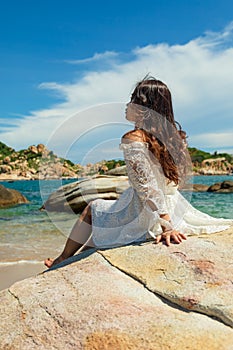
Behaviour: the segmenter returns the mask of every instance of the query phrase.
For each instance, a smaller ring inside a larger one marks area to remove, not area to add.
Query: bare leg
[[[89,203],[82,213],[80,217],[77,221],[73,227],[69,237],[66,242],[63,252],[54,260],[50,259],[46,259],[44,263],[48,267],[53,266],[74,255],[79,249],[83,247],[82,251],[94,247],[94,244],[91,238],[88,242],[88,245],[83,246],[87,241],[90,237],[92,229],[91,207],[91,203]]]

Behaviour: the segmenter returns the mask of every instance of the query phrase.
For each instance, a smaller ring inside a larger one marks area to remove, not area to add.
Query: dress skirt
[[[160,216],[157,211],[152,211],[148,209],[138,195],[134,188],[130,187],[123,192],[117,200],[108,200],[98,199],[93,201],[91,205],[92,217],[92,238],[96,247],[105,248],[114,247],[128,244],[133,242],[146,240],[150,236],[154,237],[162,232]],[[194,208],[182,195],[176,188],[164,195],[168,212],[174,229],[179,231],[187,236],[191,235],[206,234],[222,231],[233,225],[233,220],[220,218],[214,218]]]

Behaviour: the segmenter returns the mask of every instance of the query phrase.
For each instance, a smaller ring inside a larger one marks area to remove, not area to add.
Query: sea
[[[0,209],[0,264],[11,264],[30,261],[31,263],[41,261],[48,257],[55,257],[60,252],[73,225],[78,218],[78,215],[69,213],[49,213],[40,210],[43,203],[49,195],[60,186],[77,180],[78,179],[68,180],[59,180],[29,181],[23,180],[11,182],[1,182],[5,187],[18,190],[29,200],[29,203],[15,206],[10,208]],[[215,217],[233,218],[233,193],[222,193],[198,192],[191,195],[191,204],[198,209]],[[225,176],[193,176],[193,183],[204,184],[209,185],[227,180],[233,181],[233,175]]]

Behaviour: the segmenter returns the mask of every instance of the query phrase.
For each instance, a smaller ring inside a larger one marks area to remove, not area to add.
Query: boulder
[[[206,192],[209,187],[208,185],[200,184],[193,184],[193,188],[192,191],[195,192]]]
[[[49,211],[68,211],[72,209],[75,213],[81,212],[89,202],[95,199],[101,198],[106,199],[117,199],[120,193],[122,193],[129,185],[127,176],[118,176],[102,175],[98,175],[89,179],[84,179],[61,187],[56,191],[51,194],[46,202],[44,203],[43,208]]]
[[[219,182],[214,184],[210,186],[209,186],[207,191],[210,192],[214,192],[218,191],[221,187],[221,183]]]
[[[76,213],[80,213],[90,201],[100,198],[105,199],[117,199],[122,192],[127,189],[129,185],[127,176],[120,175],[121,171],[123,173],[126,171],[125,166],[113,169],[110,172],[120,169],[119,173],[116,172],[116,175],[97,175],[91,178],[85,178],[74,183],[63,186],[51,194],[41,209],[45,209],[49,211],[68,211],[72,210]],[[224,181],[224,182],[215,184],[211,186],[202,184],[186,184],[180,191],[207,192],[205,191],[226,192],[233,192],[233,181]],[[48,174],[48,168],[46,175],[41,174],[46,178]],[[54,177],[54,173],[50,176]]]
[[[8,164],[11,162],[11,157],[10,156],[6,156],[3,160],[3,163]]]
[[[157,245],[153,248],[149,243],[142,246],[137,246],[114,249],[110,251],[104,251],[101,253],[110,263],[142,283],[147,288],[154,293],[185,309],[199,312],[215,318],[233,328],[233,301],[231,296],[233,292],[233,227],[223,232],[214,234],[193,236],[184,241],[179,245],[172,245],[168,248],[164,245]]]
[[[0,174],[3,174],[1,173],[6,174],[10,174],[12,170],[11,166],[9,165],[0,165]]]
[[[0,185],[0,208],[2,208],[12,206],[17,204],[28,203],[28,200],[19,192],[17,190],[5,188],[3,185]]]
[[[107,172],[106,174],[109,175],[120,176],[124,175],[122,176],[126,176],[127,174],[126,165],[122,166],[120,166],[115,168],[108,171]]]
[[[28,151],[35,154],[38,154],[38,150],[36,146],[32,145],[28,147]]]
[[[206,192],[209,187],[208,185],[200,184],[186,184],[182,187],[181,191],[185,191],[198,192]]]
[[[233,181],[224,181],[220,183],[216,183],[210,186],[207,191],[209,192],[226,193],[232,193],[233,191]]]
[[[225,193],[232,193],[233,191],[233,181],[222,181],[224,182],[219,182],[212,185],[211,186],[203,184],[187,184],[183,189],[182,187],[182,191],[204,192],[208,192]]]
[[[233,229],[221,233],[191,237],[179,245],[166,246],[149,242],[112,249],[96,251],[92,249],[74,256],[46,273],[16,283],[0,293],[1,330],[0,337],[0,348],[10,350],[80,349],[85,350],[147,350],[232,350],[233,338],[233,302],[232,298],[233,286],[232,280],[233,272]]]
[[[41,144],[38,144],[37,147],[37,151],[40,153],[44,153],[42,152],[46,149],[45,145]]]

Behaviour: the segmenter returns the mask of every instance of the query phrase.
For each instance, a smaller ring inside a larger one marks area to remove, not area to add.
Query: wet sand
[[[8,263],[4,264],[0,263],[0,290],[6,289],[16,282],[36,275],[42,272],[47,269],[46,268],[41,260],[41,262],[19,261],[21,262],[12,263]]]

